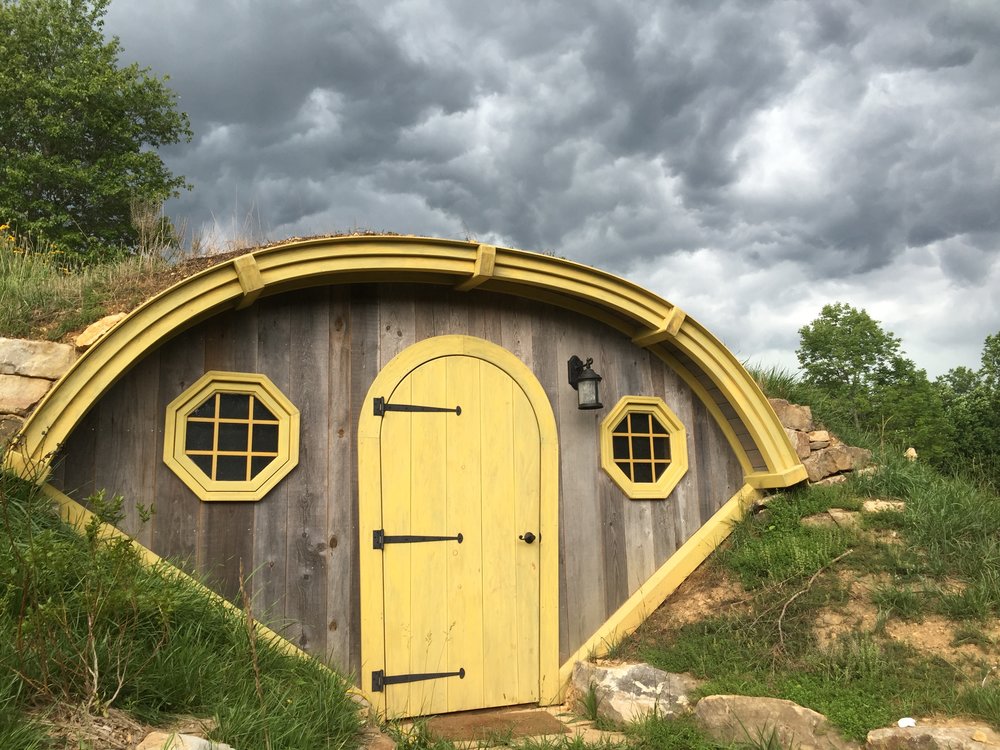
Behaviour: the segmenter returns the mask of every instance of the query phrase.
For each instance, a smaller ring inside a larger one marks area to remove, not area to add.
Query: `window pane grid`
[[[631,413],[619,422],[612,432],[613,457],[616,464],[628,477],[630,481],[641,483],[653,483],[661,477],[670,463],[669,448],[664,449],[666,430],[652,414],[644,413]]]
[[[194,410],[187,418],[187,422],[212,425],[212,448],[206,449],[185,446],[185,454],[193,459],[196,465],[206,473],[211,480],[239,481],[250,481],[265,468],[271,460],[279,455],[277,426],[281,423],[253,394],[216,393]],[[220,433],[223,426],[237,426],[236,430],[227,432],[226,442],[232,444],[220,448]],[[248,415],[244,417],[222,416],[223,406],[229,415],[235,412]],[[246,426],[245,439],[240,433],[239,426]],[[257,431],[256,442],[254,426],[265,428]],[[220,473],[220,457],[224,468]]]

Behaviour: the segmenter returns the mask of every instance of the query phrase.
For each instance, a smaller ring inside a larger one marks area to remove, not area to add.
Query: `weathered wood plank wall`
[[[359,674],[360,643],[357,517],[356,428],[369,386],[381,367],[410,344],[438,334],[463,333],[485,338],[513,352],[535,373],[554,407],[560,438],[560,658],[574,652],[648,577],[742,485],[742,470],[720,430],[684,381],[657,358],[608,327],[552,306],[498,295],[392,284],[321,288],[263,299],[247,310],[225,312],[176,337],[136,366],[100,401],[67,441],[58,477],[63,489],[79,499],[100,488],[156,508],[152,520],[143,526],[132,509],[121,525],[153,550],[209,577],[224,596],[238,598],[240,561],[250,580],[258,616],[312,653],[325,655],[345,669]],[[266,373],[301,411],[300,465],[261,502],[203,503],[161,462],[165,405],[209,369]],[[576,394],[566,383],[566,361],[572,354],[592,358],[603,377],[602,400],[609,408],[623,395],[660,395],[688,428],[689,470],[668,500],[630,501],[600,468],[599,425],[605,411],[583,412],[576,409]]]

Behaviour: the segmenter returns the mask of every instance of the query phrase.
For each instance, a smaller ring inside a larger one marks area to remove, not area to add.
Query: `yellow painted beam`
[[[244,297],[236,304],[236,309],[243,309],[253,304],[263,291],[265,284],[255,258],[251,253],[234,259],[233,263]]]
[[[749,485],[745,485],[673,554],[561,667],[559,672],[561,688],[568,686],[575,663],[605,655],[611,645],[628,636],[674,592],[677,588],[730,534],[735,523],[744,516],[750,505],[761,497],[760,492]]]
[[[26,424],[4,462],[13,469],[27,465],[41,469],[40,481],[51,456],[89,409],[124,372],[167,339],[215,313],[265,292],[366,279],[441,283],[449,278],[459,285],[478,279],[490,288],[562,306],[611,325],[656,352],[655,339],[669,339],[713,380],[745,425],[770,474],[792,480],[799,461],[773,410],[743,366],[701,325],[669,303],[637,285],[596,269],[555,257],[459,241],[390,236],[303,239],[257,251],[252,255],[230,260],[185,279],[138,308],[81,357],[59,383],[51,389]],[[746,452],[714,400],[702,388],[696,389],[747,469]]]
[[[643,332],[634,336],[631,341],[638,346],[645,348],[676,337],[687,315],[679,308],[674,306],[667,315],[662,323],[657,329]]]
[[[457,291],[469,291],[481,285],[492,278],[495,266],[496,254],[496,247],[491,245],[480,244],[477,249],[477,254],[472,276],[455,287]]]
[[[804,465],[800,464],[778,472],[757,472],[746,475],[745,480],[748,484],[756,489],[773,489],[789,487],[807,479],[808,473]]]

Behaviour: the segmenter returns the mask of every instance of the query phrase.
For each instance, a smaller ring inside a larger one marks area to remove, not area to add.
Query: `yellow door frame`
[[[359,421],[358,436],[359,536],[361,642],[361,689],[379,714],[385,714],[385,693],[371,691],[371,673],[385,668],[383,579],[382,553],[372,546],[373,531],[382,528],[380,433],[381,420],[369,406],[374,398],[387,395],[416,367],[435,358],[458,355],[477,358],[490,363],[507,373],[524,392],[536,416],[540,439],[540,465],[539,532],[544,542],[539,548],[539,696],[541,705],[556,703],[560,692],[558,628],[558,441],[555,417],[549,399],[532,371],[512,353],[488,341],[465,335],[446,335],[430,338],[412,345],[396,356],[379,372],[368,392]]]

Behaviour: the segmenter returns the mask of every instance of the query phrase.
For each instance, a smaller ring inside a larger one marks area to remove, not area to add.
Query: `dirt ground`
[[[1000,680],[1000,622],[995,620],[980,627],[989,644],[960,642],[957,636],[961,625],[938,615],[928,615],[921,620],[912,622],[892,617],[885,622],[885,635],[927,655],[940,657],[965,674]],[[667,638],[682,626],[710,616],[746,610],[752,597],[733,576],[708,565],[701,565],[647,621],[643,627],[647,634]],[[818,611],[814,633],[820,648],[829,647],[842,635],[854,632],[870,632],[876,628],[879,618],[878,608],[872,603],[871,594],[886,580],[875,576],[860,577],[850,571],[839,574],[851,594],[846,603]]]

